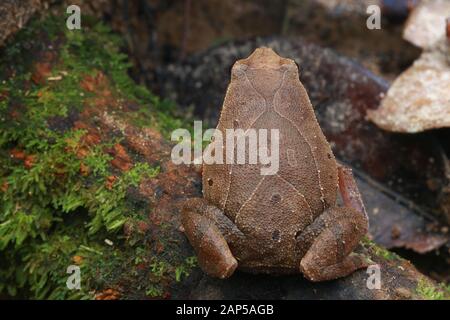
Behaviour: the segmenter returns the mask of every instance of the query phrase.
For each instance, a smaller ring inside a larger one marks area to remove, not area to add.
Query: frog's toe
[[[367,259],[367,258],[359,254],[352,253],[341,261],[337,263],[326,266],[320,266],[313,262],[309,259],[302,259],[300,265],[300,269],[303,274],[308,280],[316,282],[323,281],[331,280],[349,275],[350,274],[359,269],[365,268],[369,266],[370,264]]]
[[[226,262],[221,269],[222,271],[220,275],[217,276],[222,279],[229,278],[234,272],[238,266],[238,264],[237,260],[233,257],[227,261]]]

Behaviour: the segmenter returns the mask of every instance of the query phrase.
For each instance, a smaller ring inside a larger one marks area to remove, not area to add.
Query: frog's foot
[[[198,261],[200,266],[204,272],[213,277],[226,278],[232,275],[238,264],[229,247],[227,241],[232,241],[234,237],[240,237],[240,232],[231,221],[225,216],[221,210],[214,206],[210,205],[202,198],[190,199],[186,202],[182,212],[182,224],[186,235],[197,254]]]
[[[352,252],[359,242],[362,236],[366,234],[368,227],[367,218],[355,209],[348,207],[341,208],[337,207],[328,209],[309,226],[300,236],[300,241],[306,241],[312,244],[301,260],[300,265],[300,270],[310,281],[324,281],[346,276],[358,269],[369,266],[368,260],[363,256]]]

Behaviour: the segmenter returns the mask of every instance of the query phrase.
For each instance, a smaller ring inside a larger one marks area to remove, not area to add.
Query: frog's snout
[[[282,59],[272,48],[268,47],[259,47],[261,48],[256,48],[249,58],[251,57],[255,60],[256,60],[277,61]]]
[[[254,51],[248,58],[241,60],[241,63],[253,68],[261,68],[266,67],[273,68],[277,68],[286,64],[292,64],[293,62],[292,60],[280,57],[272,48],[266,47],[261,47],[254,50]]]

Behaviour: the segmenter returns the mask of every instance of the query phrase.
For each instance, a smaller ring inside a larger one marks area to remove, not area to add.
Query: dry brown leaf
[[[408,41],[419,47],[426,49],[431,48],[434,46],[445,37],[446,29],[446,20],[450,15],[450,0],[423,0],[412,12],[406,24],[403,37]]]
[[[450,127],[450,67],[448,59],[449,52],[447,48],[423,53],[421,57],[407,70],[403,73],[395,80],[381,104],[380,108],[374,111],[368,111],[368,118],[380,127],[389,131],[413,133],[435,128]]]

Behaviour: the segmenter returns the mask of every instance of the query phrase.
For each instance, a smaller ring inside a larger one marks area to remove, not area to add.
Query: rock
[[[399,289],[398,287],[395,291],[398,296],[403,299],[409,299],[411,297],[411,293],[408,289],[401,287]]]
[[[328,10],[333,11],[337,14],[341,14],[345,13],[350,14],[358,14],[365,15],[368,6],[372,5],[376,5],[381,7],[383,0],[314,0],[314,1],[328,9]]]
[[[3,0],[0,6],[0,47],[6,39],[12,34],[13,34],[22,28],[27,22],[34,13],[40,9],[43,1],[39,0]]]

